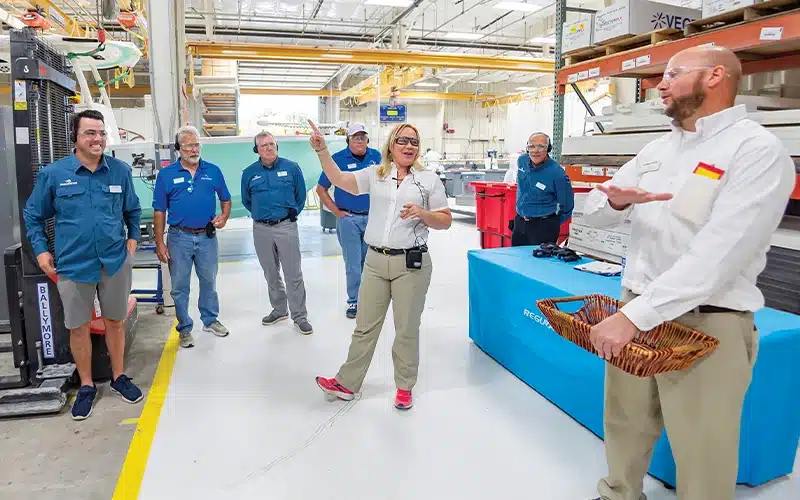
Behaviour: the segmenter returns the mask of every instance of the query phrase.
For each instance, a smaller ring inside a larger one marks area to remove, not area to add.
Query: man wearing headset
[[[347,296],[348,294],[346,316],[352,319],[357,316],[357,302],[362,272],[368,247],[364,240],[368,218],[369,194],[353,195],[337,187],[334,191],[335,202],[328,193],[331,183],[324,171],[320,176],[316,190],[322,202],[337,218],[337,234],[345,264]],[[347,143],[348,147],[332,155],[332,159],[342,171],[353,172],[381,163],[381,155],[379,151],[368,147],[369,139],[364,125],[360,123],[351,123],[347,130]]]
[[[168,264],[172,283],[171,293],[175,306],[180,345],[186,349],[195,346],[192,334],[193,322],[188,310],[189,304],[191,273],[193,265],[199,281],[199,309],[204,331],[210,332],[219,337],[226,337],[230,331],[218,320],[219,302],[216,287],[216,278],[218,270],[218,244],[215,231],[224,227],[229,219],[231,208],[231,196],[220,168],[201,159],[200,152],[199,133],[194,127],[186,126],[177,131],[175,147],[180,157],[175,163],[160,171],[156,181],[153,198],[154,220],[154,233],[158,258]],[[165,222],[169,224],[167,244],[163,241]],[[220,201],[221,215],[216,215],[216,203],[217,197]]]
[[[290,312],[296,327],[306,336],[314,331],[307,319],[306,294],[302,272],[297,217],[305,205],[306,187],[302,172],[298,163],[278,156],[278,145],[273,135],[262,130],[254,139],[254,151],[260,158],[244,170],[241,181],[241,192],[243,205],[250,212],[254,222],[253,229],[254,246],[268,286],[269,299],[273,310],[262,319],[262,325],[268,326],[288,318]],[[286,282],[286,288],[280,274],[281,266]]]
[[[570,218],[574,207],[574,196],[570,181],[564,169],[549,156],[553,146],[548,135],[538,132],[529,137],[527,147],[528,154],[517,158],[517,200],[516,205],[517,215],[513,221],[512,236],[512,246],[539,245],[543,243],[556,243],[560,232],[560,226]]]
[[[70,330],[70,348],[81,384],[72,408],[72,419],[83,420],[91,415],[97,393],[92,374],[92,343],[89,329],[96,295],[98,297],[105,326],[105,339],[111,360],[112,376],[111,391],[129,403],[138,403],[143,397],[142,393],[124,373],[125,336],[123,323],[127,316],[129,295],[131,290],[133,261],[140,234],[140,201],[134,190],[130,165],[104,154],[106,139],[104,117],[98,110],[85,110],[72,117],[71,141],[76,145],[73,153],[39,170],[33,191],[23,211],[27,236],[42,271],[56,281],[63,309],[65,327]],[[54,257],[48,248],[46,225],[51,216],[55,219]]]

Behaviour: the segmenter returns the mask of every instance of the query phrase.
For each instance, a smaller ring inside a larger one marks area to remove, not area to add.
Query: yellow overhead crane
[[[187,50],[194,57],[202,57],[251,61],[305,61],[350,64],[389,66],[401,64],[409,66],[444,68],[473,69],[543,73],[553,73],[555,68],[554,61],[529,58],[494,57],[471,54],[460,54],[379,49],[319,47],[241,43],[191,40],[186,43]]]

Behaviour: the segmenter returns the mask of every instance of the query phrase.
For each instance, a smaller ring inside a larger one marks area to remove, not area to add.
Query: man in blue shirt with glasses
[[[224,227],[230,217],[231,205],[231,196],[220,168],[201,159],[200,152],[199,133],[194,127],[186,126],[178,130],[175,146],[180,156],[179,160],[159,172],[156,182],[153,199],[155,240],[158,258],[169,265],[172,286],[171,293],[175,306],[180,345],[185,348],[194,347],[193,321],[188,312],[191,274],[193,265],[199,281],[199,309],[204,331],[210,332],[219,337],[226,337],[230,331],[218,320],[219,310],[219,301],[216,289],[216,278],[218,271],[218,243],[215,231]],[[169,224],[167,243],[163,241],[165,222]],[[216,213],[216,199],[220,201],[221,215]]]
[[[570,181],[564,169],[549,156],[553,146],[548,135],[541,133],[534,133],[528,139],[527,150],[528,154],[518,157],[516,216],[513,222],[512,239],[512,246],[539,245],[543,243],[556,243],[563,223],[570,219],[574,208],[574,195]]]
[[[39,170],[33,191],[23,211],[27,236],[42,271],[56,281],[63,309],[65,327],[70,330],[70,348],[81,383],[72,410],[72,419],[83,420],[91,416],[97,391],[92,374],[92,347],[90,327],[95,297],[98,298],[105,328],[105,339],[111,360],[112,374],[111,391],[129,403],[137,403],[143,398],[142,393],[124,373],[125,332],[122,324],[128,315],[128,300],[132,283],[132,271],[137,242],[140,238],[140,201],[134,190],[131,168],[123,162],[104,154],[106,139],[104,116],[98,110],[84,110],[72,118],[71,139],[75,146],[73,153]],[[55,220],[54,256],[49,252],[46,223],[53,216]]]
[[[278,156],[278,145],[274,137],[269,132],[260,132],[254,139],[254,150],[260,158],[243,171],[241,182],[242,205],[250,212],[254,222],[253,229],[254,247],[268,285],[269,299],[273,310],[262,319],[262,325],[268,326],[288,318],[290,313],[296,326],[302,334],[307,335],[314,331],[307,319],[306,294],[301,266],[301,258],[297,218],[305,205],[307,191],[302,171],[297,163]],[[281,266],[286,282],[285,287],[280,274]]]
[[[368,218],[369,194],[353,195],[337,187],[334,191],[334,200],[329,193],[331,183],[324,171],[320,176],[316,190],[322,202],[337,218],[337,235],[342,251],[345,266],[347,289],[347,304],[346,317],[353,319],[357,314],[357,302],[362,272],[368,247],[364,239]],[[381,163],[381,155],[379,151],[368,147],[369,138],[364,125],[360,123],[352,123],[347,130],[347,143],[348,147],[332,155],[333,160],[342,171],[353,172]]]

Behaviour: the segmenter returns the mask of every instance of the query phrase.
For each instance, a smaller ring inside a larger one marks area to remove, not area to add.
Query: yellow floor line
[[[153,381],[135,431],[113,495],[113,500],[133,500],[138,498],[151,447],[172,374],[179,345],[178,334],[174,324],[163,350]]]

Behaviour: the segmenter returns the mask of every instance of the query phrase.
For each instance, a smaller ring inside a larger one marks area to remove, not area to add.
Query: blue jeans
[[[346,273],[348,304],[353,304],[357,302],[363,268],[368,247],[363,238],[365,233],[368,219],[368,215],[358,215],[354,214],[337,219],[337,237],[342,250]]]
[[[193,263],[199,282],[199,296],[198,305],[203,325],[207,326],[216,321],[219,313],[219,303],[215,285],[218,268],[218,243],[216,237],[208,238],[205,233],[197,234],[188,233],[177,228],[170,228],[168,232],[167,246],[170,258],[169,267],[172,284],[171,295],[175,304],[176,316],[178,321],[177,330],[181,333],[191,332],[193,328],[193,321],[188,312],[190,290],[191,274]]]

